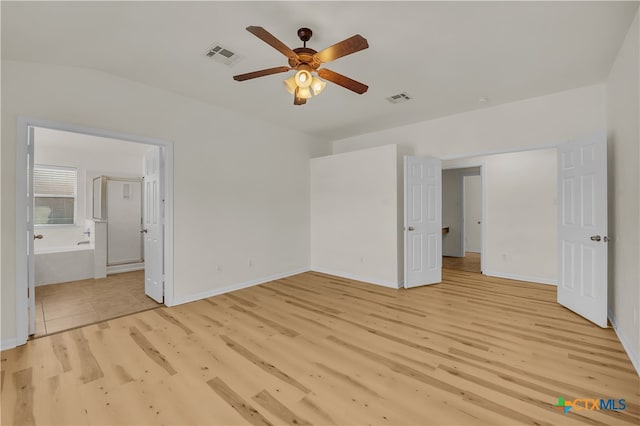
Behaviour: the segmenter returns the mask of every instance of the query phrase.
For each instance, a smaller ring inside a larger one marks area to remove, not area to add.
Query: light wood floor
[[[159,424],[256,425],[284,424],[361,425],[515,425],[639,424],[639,379],[612,329],[601,329],[555,303],[555,287],[494,278],[445,269],[442,284],[406,290],[395,290],[316,273],[307,273],[177,307],[155,309],[31,341],[25,346],[2,352],[2,424],[120,424],[143,425]],[[579,398],[625,398],[626,411],[562,411],[553,407],[560,395],[567,400]]]
[[[443,262],[442,264],[443,268],[465,271],[470,272],[481,273],[481,260],[480,253],[469,252],[465,252],[465,257],[457,257],[443,256]]]
[[[35,287],[36,327],[35,337],[73,328],[161,306],[156,302],[144,294],[144,271],[130,272],[110,275],[106,278],[97,280],[91,279]]]

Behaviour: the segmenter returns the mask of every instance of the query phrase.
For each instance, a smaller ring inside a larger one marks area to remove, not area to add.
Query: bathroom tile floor
[[[113,318],[162,306],[144,294],[144,271],[130,272],[110,275],[106,278],[97,280],[91,279],[35,287],[36,323],[36,331],[34,337],[37,337]]]

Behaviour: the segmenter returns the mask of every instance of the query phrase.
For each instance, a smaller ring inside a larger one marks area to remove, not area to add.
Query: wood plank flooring
[[[93,279],[41,286],[35,287],[36,323],[36,337],[74,328],[157,307],[162,306],[144,294],[144,270],[110,275],[103,279]]]
[[[442,264],[443,268],[472,272],[481,273],[481,260],[480,253],[470,252],[465,252],[465,257],[459,257],[443,256],[443,262]]]
[[[639,379],[612,329],[601,329],[555,303],[555,287],[493,278],[461,271],[444,270],[442,284],[406,290],[396,290],[311,272],[177,307],[156,309],[33,340],[26,345],[2,353],[2,425],[56,424],[147,425],[163,424],[254,425],[493,425],[593,425],[640,424]],[[567,414],[553,406],[559,399],[626,399],[625,411],[571,409]]]

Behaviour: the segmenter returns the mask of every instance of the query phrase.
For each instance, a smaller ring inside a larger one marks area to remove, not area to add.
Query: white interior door
[[[404,156],[405,218],[404,222],[405,250],[405,287],[408,288],[441,282],[442,250],[442,203],[441,194],[442,180],[441,161],[438,159]]]
[[[606,136],[603,132],[596,135],[562,145],[558,149],[558,193],[559,205],[558,236],[559,240],[558,255],[559,268],[557,297],[559,303],[602,327],[607,327],[607,197],[606,164]]]
[[[163,255],[164,228],[163,224],[164,220],[163,210],[164,202],[162,195],[164,192],[162,188],[162,161],[160,149],[155,147],[146,153],[144,160],[144,191],[143,214],[143,229],[145,261],[145,293],[150,297],[160,303],[164,303],[164,285],[163,276],[164,272]]]
[[[35,238],[42,238],[42,235],[35,236],[34,231],[34,200],[33,191],[34,181],[33,177],[34,165],[34,128],[29,125],[28,130],[27,141],[28,146],[27,153],[27,234],[27,276],[28,282],[27,295],[28,335],[33,335],[35,332],[35,266],[34,241]]]

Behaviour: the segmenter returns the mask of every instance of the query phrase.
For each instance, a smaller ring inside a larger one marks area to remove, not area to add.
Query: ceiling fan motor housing
[[[314,55],[316,51],[312,49],[304,47],[300,47],[292,50],[298,55],[299,62],[289,59],[289,63],[291,67],[300,70],[305,65],[312,69],[309,70],[315,70],[321,65],[320,61],[315,58]]]

